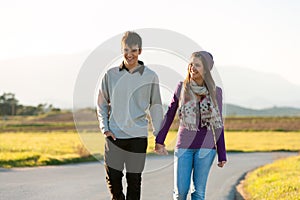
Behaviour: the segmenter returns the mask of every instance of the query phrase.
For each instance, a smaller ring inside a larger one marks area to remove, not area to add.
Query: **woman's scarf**
[[[215,105],[210,96],[206,86],[198,86],[192,79],[189,85],[187,85],[188,89],[187,90],[182,86],[179,103],[179,114],[180,122],[186,129],[191,130],[197,131],[200,117],[201,115],[201,127],[206,127],[210,129],[212,125],[215,129],[224,127],[221,118],[217,105]],[[196,95],[200,96],[200,107],[199,102]]]

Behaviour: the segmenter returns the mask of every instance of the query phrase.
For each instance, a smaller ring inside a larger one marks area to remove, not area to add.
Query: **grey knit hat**
[[[208,66],[209,70],[212,70],[214,63],[213,57],[212,54],[206,51],[199,51],[198,53],[204,58]]]

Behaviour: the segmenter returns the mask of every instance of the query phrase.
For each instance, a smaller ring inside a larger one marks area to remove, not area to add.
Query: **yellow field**
[[[253,151],[283,151],[281,150],[288,151],[300,151],[300,132],[226,132],[225,135],[226,146],[228,151],[242,151],[246,152]]]
[[[102,157],[104,150],[104,136],[100,133],[82,133],[78,134],[75,132],[53,132],[47,133],[43,132],[27,133],[17,132],[19,133],[0,133],[0,167],[6,167],[33,166],[57,164],[76,162],[87,160],[96,160],[90,154],[94,154],[98,160]],[[300,132],[225,132],[226,143],[227,151],[275,151],[280,150],[295,151],[299,151],[300,145]],[[166,141],[166,146],[169,151],[173,151],[176,141],[176,132],[173,131],[168,134]],[[149,153],[153,152],[155,140],[153,136],[149,136],[148,154]]]
[[[58,164],[71,162],[75,162],[80,158],[84,158],[89,156],[88,152],[83,148],[81,142],[77,133],[55,132],[57,133],[46,133],[4,133],[0,134],[0,167],[7,167],[30,166],[34,166],[54,164]]]
[[[259,168],[252,172],[247,175],[244,185],[244,189],[247,195],[246,199],[253,200],[259,200],[263,199],[268,200],[300,200],[300,156],[296,156],[276,161],[273,163]]]

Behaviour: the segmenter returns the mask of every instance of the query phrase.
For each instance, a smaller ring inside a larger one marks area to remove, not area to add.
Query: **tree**
[[[55,112],[60,112],[60,109],[58,108],[53,107],[53,105],[44,103],[45,104],[39,104],[35,107],[36,106],[25,106],[17,103],[20,102],[15,98],[15,94],[11,93],[2,93],[4,94],[0,96],[0,115],[4,116],[11,115],[36,115],[43,114],[45,113],[54,111]]]
[[[4,94],[0,96],[0,114],[4,116],[7,115],[16,115],[17,111],[18,100],[15,98],[15,94],[11,93],[2,93]]]

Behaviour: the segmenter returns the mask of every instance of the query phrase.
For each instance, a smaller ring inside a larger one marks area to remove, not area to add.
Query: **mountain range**
[[[285,79],[281,76],[273,73],[261,72],[246,68],[238,67],[222,67],[222,66],[217,69],[222,79],[224,96],[224,102],[242,106],[245,107],[259,109],[273,107],[295,107],[300,108],[300,86],[292,83]]]
[[[9,92],[16,94],[16,98],[24,105],[36,105],[40,103],[48,103],[61,108],[72,108],[74,86],[79,72],[89,52],[87,51],[82,53],[67,55],[54,55],[35,57],[31,57],[0,61],[0,93]],[[255,115],[260,115],[263,113],[270,115],[279,115],[280,113],[284,115],[298,115],[300,106],[300,86],[293,84],[279,75],[278,74],[255,71],[251,69],[240,67],[216,66],[217,72],[220,76],[223,89],[223,102],[227,104],[227,108],[226,115],[245,115],[242,113],[249,113]],[[94,105],[83,104],[82,107],[94,107]],[[179,80],[176,78],[174,83]]]
[[[300,110],[299,108],[287,107],[274,107],[262,109],[251,109],[235,105],[231,104],[225,104],[223,110],[223,116],[264,116],[277,117],[296,116],[300,116]]]

